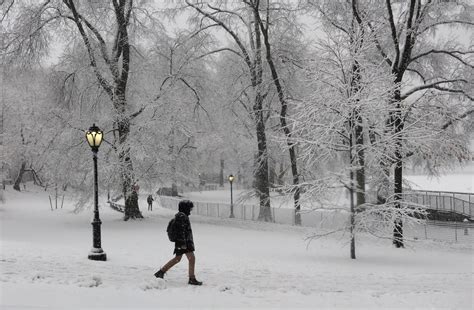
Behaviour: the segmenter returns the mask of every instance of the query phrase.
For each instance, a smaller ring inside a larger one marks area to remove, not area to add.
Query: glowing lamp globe
[[[97,152],[101,143],[102,143],[103,137],[103,132],[94,124],[92,125],[86,133],[86,138],[89,145],[93,151]]]

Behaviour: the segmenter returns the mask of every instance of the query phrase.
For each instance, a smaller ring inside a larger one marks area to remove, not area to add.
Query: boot
[[[160,278],[162,279],[164,278],[165,272],[164,273],[161,269],[154,274],[154,275],[156,278]]]
[[[199,281],[194,277],[190,277],[188,283],[190,285],[198,285],[198,286],[203,284],[203,282]]]

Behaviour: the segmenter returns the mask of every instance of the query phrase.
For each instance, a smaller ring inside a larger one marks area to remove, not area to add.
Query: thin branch
[[[439,86],[434,86],[433,88],[441,91],[453,93],[457,93],[462,94],[467,98],[472,101],[474,101],[474,97],[473,97],[468,94],[463,90],[459,89],[452,89]]]
[[[457,51],[437,50],[433,49],[426,52],[419,54],[415,56],[410,59],[410,63],[418,59],[431,54],[445,54],[450,56],[456,59],[465,65],[474,68],[474,65],[470,64],[456,54],[465,55],[470,54],[474,54],[474,51],[467,51],[465,52],[461,51]]]
[[[456,92],[460,92],[464,93],[464,91],[460,90],[453,90],[445,88],[440,87],[439,85],[441,84],[458,82],[462,82],[467,83],[467,81],[463,79],[455,79],[451,80],[447,80],[439,81],[428,84],[421,85],[413,88],[402,95],[401,96],[401,100],[405,99],[411,95],[419,91],[427,89],[436,89],[445,91]]]
[[[209,119],[210,117],[208,111],[201,105],[200,100],[199,94],[197,92],[184,78],[178,78],[190,89],[191,89],[195,96],[197,100],[196,105],[200,107],[206,114],[208,117]]]
[[[327,14],[319,7],[318,6],[318,10],[329,23],[334,27],[340,30],[346,34],[346,35],[350,36],[350,35],[349,31],[342,26],[338,24],[327,16]]]
[[[450,126],[456,121],[460,120],[464,118],[465,118],[471,114],[474,114],[474,109],[471,109],[460,115],[450,120],[441,127],[443,131],[444,130],[446,129]]]
[[[240,39],[237,34],[233,31],[226,25],[220,20],[213,16],[209,13],[204,11],[200,8],[194,4],[190,3],[190,1],[186,0],[186,2],[189,6],[193,8],[201,14],[208,18],[212,20],[217,24],[221,26],[234,40],[241,50],[244,56],[244,60],[251,71],[253,67],[251,59],[245,47],[242,43]]]
[[[218,53],[224,51],[228,51],[233,53],[237,55],[242,58],[243,58],[242,54],[241,54],[234,50],[230,48],[222,48],[215,50],[193,58],[193,60],[195,60],[203,58],[212,54]]]
[[[440,25],[453,24],[459,24],[463,25],[474,26],[474,22],[470,21],[454,20],[450,20],[452,21],[442,21],[431,24],[425,27],[417,33],[420,34],[430,29]]]
[[[184,149],[189,148],[193,149],[197,149],[197,147],[195,146],[190,145],[192,141],[192,137],[187,137],[187,141],[179,148],[177,154],[179,155]]]
[[[73,14],[75,23],[80,33],[88,52],[90,64],[93,69],[101,87],[106,91],[110,98],[113,98],[113,94],[112,87],[108,82],[101,74],[98,69],[97,63],[95,57],[91,44],[87,35],[82,25],[81,20],[72,0],[63,0],[63,1]]]
[[[88,20],[84,18],[81,14],[77,13],[79,17],[92,32],[98,40],[102,56],[107,64],[110,64],[110,59],[108,54],[106,45],[105,41],[98,31]]]
[[[387,64],[391,67],[393,66],[393,62],[392,61],[388,56],[386,52],[384,51],[382,46],[376,35],[376,33],[373,27],[370,23],[367,23],[368,26],[374,36],[374,42],[382,57]]]
[[[425,85],[426,83],[426,78],[416,69],[411,68],[407,68],[407,71],[413,72],[417,74],[422,80]]]
[[[136,112],[130,115],[129,119],[131,120],[139,115],[145,110],[145,106],[142,106],[139,111]]]
[[[212,27],[219,26],[221,25],[218,24],[212,24],[204,27],[202,27],[198,30],[192,34],[188,37],[188,40],[191,39],[197,35],[201,32],[206,30]]]
[[[221,9],[222,8],[218,8],[211,6],[208,2],[207,6],[211,9],[217,12],[218,13],[226,13],[228,14],[237,16],[243,23],[245,26],[247,23],[243,17],[235,12]]]
[[[1,19],[0,18],[0,22],[3,22],[6,17],[13,6],[15,2],[15,0],[12,0],[7,8],[4,13]],[[4,4],[3,0],[2,1],[2,5]],[[49,1],[46,2],[49,3]]]

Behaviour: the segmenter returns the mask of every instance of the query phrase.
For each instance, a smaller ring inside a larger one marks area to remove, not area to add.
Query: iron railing
[[[453,222],[431,221],[426,221],[423,223],[411,225],[404,227],[404,236],[409,239],[414,240],[428,239],[452,242],[466,244],[472,244],[473,239],[474,223],[470,222]],[[325,230],[346,227],[349,219],[349,212],[342,210],[313,210],[306,212],[301,212],[302,226]],[[219,218],[229,218],[230,214],[230,204],[210,202],[193,201],[195,207],[192,213],[204,216]],[[234,204],[234,214],[237,219],[254,221],[258,219],[259,207],[255,205]],[[278,208],[272,207],[271,212],[275,223],[294,225],[294,210],[290,208]],[[180,199],[174,197],[160,196],[160,202],[162,207],[177,211]]]
[[[343,227],[347,225],[349,218],[349,213],[345,210],[309,210],[300,212],[303,226],[320,228],[325,229],[330,229],[336,227]],[[205,202],[193,200],[194,207],[193,212],[194,214],[218,218],[230,218],[230,204],[226,203]],[[233,206],[235,218],[244,220],[257,221],[259,215],[260,209],[258,205],[235,203]],[[294,225],[295,217],[295,210],[290,208],[284,208],[270,207],[272,218],[274,223],[283,224]],[[164,196],[159,196],[162,207],[178,211],[178,206],[179,198]]]
[[[404,194],[404,198],[409,201],[425,206],[429,209],[456,213],[474,219],[474,193],[452,192],[420,190],[406,190]]]

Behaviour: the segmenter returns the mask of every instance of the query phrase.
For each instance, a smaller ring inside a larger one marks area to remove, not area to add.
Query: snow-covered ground
[[[414,170],[406,169],[404,176],[407,182],[413,189],[439,191],[463,192],[474,193],[474,162],[460,166],[447,173],[441,174],[438,176],[428,176],[425,174],[418,173]],[[186,198],[196,201],[230,204],[230,189],[227,183],[224,190],[213,191],[213,195],[209,195],[209,191],[185,193]],[[271,206],[278,208],[288,208],[293,206],[292,198],[289,195],[284,197],[275,192],[271,192]],[[236,188],[233,192],[234,194],[234,203],[254,204],[258,203],[257,197],[249,197],[248,191]],[[335,198],[333,203],[337,205],[343,205],[348,203],[348,199],[346,191],[341,188],[341,195]]]
[[[145,200],[140,201],[145,220],[122,222],[120,214],[106,207],[101,208],[102,230],[102,245],[109,258],[106,262],[88,261],[87,255],[92,243],[91,210],[73,215],[71,202],[66,199],[64,208],[51,211],[46,193],[35,189],[22,193],[6,190],[6,204],[0,204],[1,233],[0,286],[1,309],[41,308],[46,309],[101,309],[145,308],[156,309],[182,308],[195,309],[264,308],[302,308],[417,309],[449,308],[456,309],[473,309],[473,262],[472,243],[459,245],[429,241],[420,241],[403,250],[393,248],[388,240],[378,240],[365,236],[357,239],[357,260],[350,260],[346,236],[334,236],[315,241],[308,246],[304,239],[310,228],[191,216],[197,251],[197,277],[205,283],[202,287],[187,286],[187,263],[185,259],[167,274],[164,280],[154,278],[153,273],[172,256],[172,244],[167,240],[165,229],[173,211],[156,207],[153,212],[147,212]]]
[[[407,171],[405,178],[409,181],[411,186],[416,189],[439,191],[464,192],[474,193],[474,162],[457,168],[450,172],[436,177],[427,176],[423,174],[418,174],[414,171]]]

